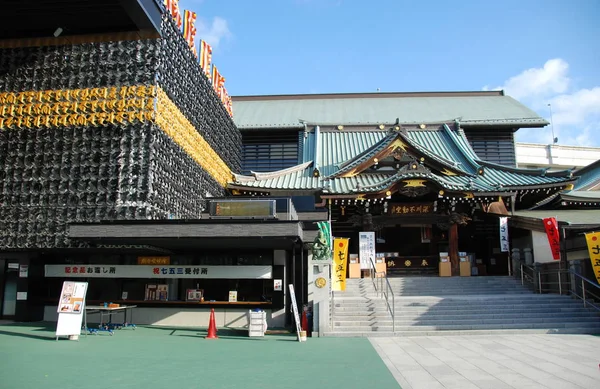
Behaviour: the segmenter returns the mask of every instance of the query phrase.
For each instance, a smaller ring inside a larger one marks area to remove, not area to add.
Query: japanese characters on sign
[[[332,273],[332,291],[345,291],[346,287],[346,270],[347,266],[348,254],[349,238],[334,238],[333,252],[333,256],[334,266]]]
[[[556,220],[553,216],[552,218],[544,218],[543,221],[549,243],[551,249],[552,255],[554,260],[560,260],[560,238],[558,229],[558,225]]]
[[[396,260],[390,259],[386,262],[386,268],[397,268],[395,269],[404,268],[418,268],[431,267],[433,266],[433,262],[426,258],[420,258],[404,259],[403,261],[401,257]]]
[[[268,279],[272,278],[272,266],[151,266],[129,265],[45,265],[45,277],[82,278],[201,278],[224,279],[236,278],[243,279]]]
[[[500,248],[501,252],[508,252],[509,250],[509,245],[508,224],[508,218],[506,217],[500,217],[499,220],[500,242]]]
[[[600,283],[600,232],[594,232],[592,233],[586,233],[585,236],[588,248],[590,259],[595,276],[598,282]]]
[[[408,203],[404,204],[391,204],[389,208],[389,214],[427,214],[433,212],[433,204],[429,203],[423,204],[419,204]]]
[[[375,263],[376,254],[375,245],[375,232],[359,232],[359,259],[361,270],[367,270],[372,268],[371,260]]]
[[[170,265],[170,257],[166,256],[159,256],[157,257],[138,257],[137,260],[138,265]]]

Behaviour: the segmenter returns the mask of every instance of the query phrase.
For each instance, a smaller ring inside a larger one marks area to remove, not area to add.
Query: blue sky
[[[224,76],[229,95],[316,93],[432,91],[502,89],[549,120],[551,103],[554,131],[561,144],[600,146],[600,0],[445,1],[355,0],[180,0],[180,8],[197,12],[197,39],[204,39],[213,45],[213,62]],[[551,138],[550,126],[542,130],[519,130],[516,140],[548,143]]]

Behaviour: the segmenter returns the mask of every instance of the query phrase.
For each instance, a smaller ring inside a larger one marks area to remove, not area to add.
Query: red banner
[[[553,260],[560,260],[560,238],[558,229],[558,225],[556,219],[552,217],[553,218],[547,218],[543,219],[543,221],[549,243],[552,252]]]

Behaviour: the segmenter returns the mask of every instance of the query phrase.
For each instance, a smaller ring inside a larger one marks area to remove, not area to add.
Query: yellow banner
[[[333,253],[334,268],[332,274],[332,291],[345,291],[346,287],[346,275],[348,252],[349,238],[334,238]]]
[[[589,252],[591,263],[598,283],[600,283],[600,232],[595,232],[591,233],[586,233],[585,235]]]

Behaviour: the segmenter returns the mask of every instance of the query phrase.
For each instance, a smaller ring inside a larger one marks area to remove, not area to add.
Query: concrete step
[[[590,323],[600,325],[600,320],[595,317],[573,317],[569,318],[562,317],[530,318],[526,317],[512,318],[469,318],[447,319],[432,319],[428,318],[416,319],[409,319],[398,317],[395,320],[396,326],[421,326],[468,325],[484,324],[497,325],[524,324],[525,325],[547,323]],[[334,327],[344,327],[367,326],[374,325],[381,326],[392,325],[392,318],[366,320],[366,318],[359,320],[342,320],[339,318],[334,318]]]
[[[458,320],[471,318],[484,319],[508,319],[512,320],[522,318],[538,318],[542,319],[547,318],[585,318],[590,317],[600,321],[600,313],[596,313],[585,310],[571,312],[550,312],[546,311],[530,312],[508,312],[486,313],[471,313],[465,314],[461,313],[447,314],[419,314],[408,314],[404,312],[395,312],[396,320]],[[368,314],[357,312],[335,312],[334,319],[339,321],[374,319],[384,320],[392,316],[386,311],[375,311]]]
[[[328,331],[322,332],[322,335],[328,337],[408,337],[431,336],[466,336],[489,335],[507,335],[540,334],[598,334],[600,330],[591,329],[587,327],[578,328],[572,327],[567,329],[563,328],[531,329],[505,329],[471,330],[450,330],[438,331],[440,330],[428,331],[417,330],[411,331],[398,331],[394,332],[388,331],[354,331],[334,332]]]
[[[400,332],[421,331],[445,331],[449,330],[458,331],[509,329],[563,329],[567,330],[571,328],[586,328],[591,333],[600,334],[600,323],[556,322],[549,322],[547,323],[515,323],[493,324],[482,324],[478,323],[470,324],[455,324],[433,325],[396,325],[395,330]],[[378,325],[374,324],[370,325],[354,326],[334,326],[336,332],[376,332],[381,331],[392,332],[392,327],[391,323],[382,325]]]

